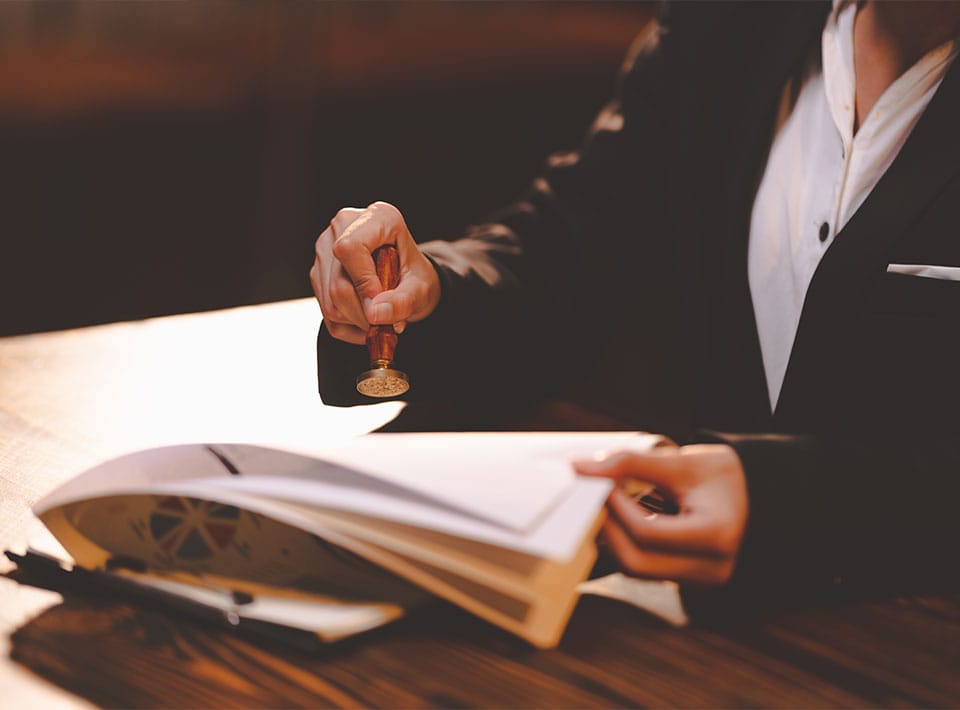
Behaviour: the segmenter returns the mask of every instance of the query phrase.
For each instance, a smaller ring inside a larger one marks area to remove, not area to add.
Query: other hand
[[[585,475],[609,477],[621,483],[631,479],[652,484],[675,500],[680,509],[677,515],[655,514],[646,509],[619,487],[612,492],[607,503],[610,515],[604,524],[602,534],[609,548],[627,573],[640,577],[708,585],[718,585],[727,582],[732,575],[747,522],[748,502],[745,476],[739,457],[730,446],[709,444],[658,448],[646,453],[622,452],[614,454],[601,461],[583,461],[574,463],[576,471]]]
[[[364,209],[343,207],[315,242],[315,259],[310,272],[310,280],[328,330],[333,337],[350,343],[363,344],[371,324],[392,324],[399,334],[408,321],[418,321],[427,317],[436,307],[440,297],[439,278],[432,264],[418,248],[398,208],[384,202],[376,202]],[[377,248],[387,244],[397,245],[400,263],[400,282],[396,289],[384,291],[377,276],[372,254]]]

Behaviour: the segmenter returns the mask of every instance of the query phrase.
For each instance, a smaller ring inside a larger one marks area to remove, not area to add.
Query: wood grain
[[[0,579],[0,643],[10,656],[0,663],[0,688],[9,707],[95,704],[110,707],[317,707],[448,707],[452,706],[597,707],[648,706],[705,707],[951,707],[960,703],[960,595],[889,599],[794,611],[733,629],[673,629],[634,609],[605,599],[583,598],[558,649],[542,652],[456,609],[441,604],[385,629],[311,653],[248,637],[102,593],[61,595],[28,584],[15,573]],[[74,472],[118,451],[206,430],[211,417],[230,417],[255,405],[292,427],[300,417],[314,417],[318,428],[367,413],[328,412],[315,401],[313,342],[318,316],[311,302],[297,302],[0,340],[0,548],[22,544],[34,523],[28,506]],[[537,425],[576,425],[606,428],[612,423],[566,404],[522,414]],[[359,428],[374,418],[345,424]]]

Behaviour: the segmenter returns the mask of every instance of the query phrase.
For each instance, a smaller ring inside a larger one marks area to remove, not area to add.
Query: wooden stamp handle
[[[371,365],[385,367],[392,362],[398,339],[392,324],[372,325],[367,334],[366,342],[370,356]],[[396,288],[400,280],[400,267],[398,249],[393,245],[384,245],[375,250],[373,254],[377,274],[380,280],[381,286],[384,290]]]

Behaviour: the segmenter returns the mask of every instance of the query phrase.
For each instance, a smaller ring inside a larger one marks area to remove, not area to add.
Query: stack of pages
[[[114,574],[134,583],[220,609],[237,616],[310,631],[323,640],[334,640],[385,624],[425,601],[439,596],[543,648],[557,644],[578,597],[577,585],[586,578],[597,556],[594,542],[611,482],[576,476],[569,462],[615,450],[650,448],[658,438],[634,433],[475,433],[467,434],[373,434],[321,445],[278,448],[249,444],[193,444],[145,450],[108,461],[76,477],[41,500],[34,509],[79,568]]]

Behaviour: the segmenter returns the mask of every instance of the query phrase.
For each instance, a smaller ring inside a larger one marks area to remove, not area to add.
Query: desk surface
[[[541,652],[453,608],[433,609],[364,637],[313,654],[236,636],[227,631],[115,598],[70,596],[28,586],[0,575],[0,684],[8,707],[78,705],[87,701],[108,706],[554,706],[955,706],[960,704],[960,596],[899,598],[796,611],[726,631],[697,628],[675,630],[635,609],[593,597],[582,600],[558,649]],[[199,436],[217,438],[250,426],[249,411],[267,412],[254,426],[310,427],[329,434],[355,432],[384,423],[395,413],[396,404],[349,410],[328,410],[316,400],[313,348],[319,314],[310,300],[55,333],[0,339],[0,548],[22,545],[37,525],[29,508],[45,492],[86,467],[122,451]],[[0,574],[12,569],[2,560]]]

